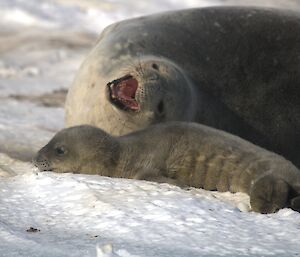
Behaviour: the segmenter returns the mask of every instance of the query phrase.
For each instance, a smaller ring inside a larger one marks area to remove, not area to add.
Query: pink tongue
[[[125,104],[132,109],[138,109],[139,107],[139,106],[135,99],[134,100],[135,95],[138,85],[138,83],[136,79],[130,78],[132,79],[125,80],[119,83],[116,88],[116,92],[120,100]]]
[[[118,85],[118,96],[126,100],[133,100],[133,98],[135,94],[136,88],[135,88],[130,84],[126,81],[122,81],[120,85]]]

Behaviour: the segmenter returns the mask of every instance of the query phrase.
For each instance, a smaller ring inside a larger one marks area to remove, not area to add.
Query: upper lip
[[[113,85],[117,84],[124,80],[128,79],[133,78],[133,76],[128,74],[129,75],[126,75],[120,78],[114,80],[108,83],[107,82],[107,86],[109,86],[109,87]]]

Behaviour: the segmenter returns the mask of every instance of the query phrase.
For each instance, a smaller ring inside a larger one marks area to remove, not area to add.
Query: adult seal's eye
[[[64,147],[60,146],[61,147],[56,147],[55,150],[56,154],[60,156],[64,155],[66,153],[66,149]]]

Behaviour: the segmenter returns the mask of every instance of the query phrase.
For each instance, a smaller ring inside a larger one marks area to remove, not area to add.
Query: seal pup
[[[67,128],[57,133],[50,142],[39,151],[34,161],[40,171],[68,172],[90,174],[122,178],[137,179],[169,183],[184,187],[188,186],[212,190],[236,192],[244,192],[250,195],[250,202],[252,210],[262,213],[272,213],[281,208],[289,206],[300,212],[300,172],[293,164],[277,154],[268,151],[238,137],[219,130],[195,123],[177,122],[169,122],[150,126],[146,129],[118,137],[112,136],[100,129],[89,125],[84,125]]]
[[[65,127],[83,124],[95,125],[114,135],[122,135],[148,126],[155,123],[173,120],[194,121],[229,132],[284,156],[300,167],[300,14],[286,10],[249,7],[211,7],[167,12],[149,16],[122,21],[109,26],[101,34],[98,40],[79,70],[69,91],[65,107]]]

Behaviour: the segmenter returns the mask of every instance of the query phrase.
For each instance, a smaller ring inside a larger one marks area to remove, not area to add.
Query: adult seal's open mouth
[[[125,76],[112,81],[107,84],[108,89],[109,93],[109,98],[112,103],[119,108],[123,110],[137,111],[140,109],[140,105],[135,98],[137,89],[138,87],[138,81],[131,75],[125,75]]]

